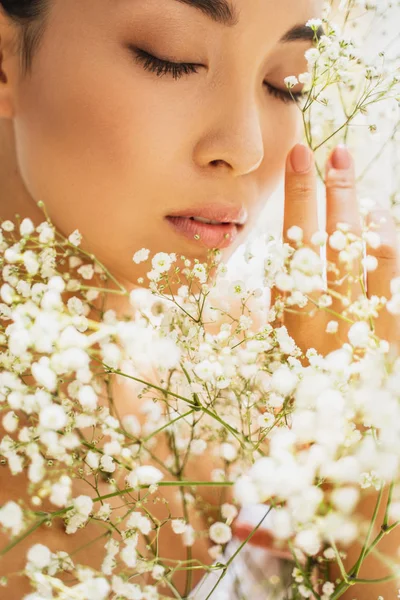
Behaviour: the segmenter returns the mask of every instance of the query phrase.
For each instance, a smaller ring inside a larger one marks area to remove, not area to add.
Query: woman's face
[[[285,90],[284,77],[308,70],[304,54],[312,41],[278,42],[290,28],[320,15],[322,0],[230,0],[238,21],[232,26],[212,20],[203,7],[212,3],[215,14],[226,14],[221,0],[53,0],[44,39],[34,59],[31,75],[21,80],[14,93],[14,123],[19,166],[27,191],[36,200],[43,200],[56,227],[68,236],[77,227],[84,237],[85,246],[125,281],[135,282],[150,269],[149,263],[134,265],[132,255],[142,247],[205,260],[207,255],[206,239],[187,238],[170,223],[169,215],[205,216],[202,209],[212,207],[223,211],[210,219],[248,218],[235,239],[223,237],[223,259],[227,259],[246,237],[281,176],[287,154],[301,133],[301,112],[293,101],[286,102],[271,94],[266,84]],[[194,72],[157,75],[136,57],[135,47],[159,58],[199,65]]]

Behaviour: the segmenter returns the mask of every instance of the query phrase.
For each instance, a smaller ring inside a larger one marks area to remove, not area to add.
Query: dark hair
[[[2,9],[4,13],[10,17],[18,27],[18,51],[21,57],[21,65],[23,74],[27,74],[30,70],[32,65],[33,56],[39,45],[44,31],[45,19],[49,5],[49,0],[0,0],[0,10]]]

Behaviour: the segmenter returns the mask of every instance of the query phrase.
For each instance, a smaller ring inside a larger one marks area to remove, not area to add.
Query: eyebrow
[[[200,11],[212,20],[227,27],[231,27],[236,26],[239,20],[239,15],[229,0],[175,0],[190,6]],[[312,29],[304,24],[299,24],[294,26],[283,35],[278,43],[286,43],[296,41],[314,41],[314,35],[319,39],[325,33],[321,25],[315,33]]]

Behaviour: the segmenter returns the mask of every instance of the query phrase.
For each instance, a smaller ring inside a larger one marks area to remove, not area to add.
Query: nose
[[[195,159],[197,163],[203,167],[229,169],[234,176],[247,175],[258,169],[264,158],[264,142],[260,106],[254,98],[250,99],[248,93],[236,98],[230,97],[226,101],[226,94],[219,110],[211,110],[205,120],[207,126],[195,149],[196,154]]]

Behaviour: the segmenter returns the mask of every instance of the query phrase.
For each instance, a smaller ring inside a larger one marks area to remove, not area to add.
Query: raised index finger
[[[305,144],[296,144],[288,156],[286,162],[285,191],[284,224],[283,222],[283,241],[290,243],[287,237],[287,230],[291,227],[296,225],[302,228],[303,232],[303,239],[304,243],[309,244],[312,236],[318,229],[317,194],[317,184],[314,163],[314,159],[312,151]]]
[[[304,245],[311,246],[311,238],[318,229],[317,190],[317,182],[313,152],[303,144],[297,144],[288,155],[286,162],[285,189],[285,201],[283,230],[283,241],[293,245],[292,241],[287,236],[287,230],[294,226],[302,227]],[[293,312],[286,310],[284,316],[284,324],[296,343],[304,353],[310,346],[317,347],[316,340],[312,340],[310,336],[310,327],[317,331],[321,330],[325,315],[319,311],[315,311],[315,306],[309,303],[303,309],[296,305]],[[315,297],[315,291],[308,296]],[[313,316],[309,315],[312,310]]]

